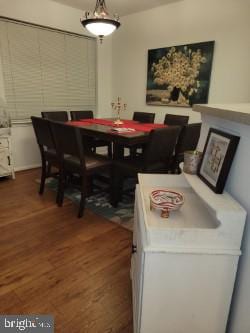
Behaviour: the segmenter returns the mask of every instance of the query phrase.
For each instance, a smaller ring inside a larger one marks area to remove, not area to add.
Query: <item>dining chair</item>
[[[154,113],[135,111],[133,114],[133,120],[142,123],[154,123],[155,115],[155,113]],[[144,145],[137,145],[133,147],[123,147],[129,149],[129,155],[133,156],[134,158],[137,154],[141,154],[144,148]]]
[[[187,124],[188,124],[189,118],[189,116],[181,115],[165,114],[164,124],[171,126],[183,126]]]
[[[79,178],[79,185],[72,181],[71,185],[76,186],[79,190],[81,195],[78,214],[78,217],[82,217],[84,212],[85,204],[85,200],[87,195],[88,183],[89,178],[100,172],[105,171],[110,172],[112,163],[111,160],[103,156],[96,154],[85,154],[81,129],[76,127],[57,122],[50,122],[52,130],[53,136],[55,140],[56,149],[59,161],[59,181],[57,201],[58,207],[63,205],[65,185],[78,174]]]
[[[155,115],[155,113],[143,112],[135,111],[133,114],[133,120],[136,121],[143,123],[154,123]]]
[[[43,194],[44,190],[45,182],[46,178],[56,175],[51,172],[51,166],[55,167],[59,169],[59,164],[55,148],[55,144],[50,127],[49,120],[38,117],[32,116],[31,119],[36,138],[39,148],[41,157],[42,167],[41,178],[40,182],[39,195]]]
[[[173,173],[179,173],[181,172],[179,166],[180,163],[184,161],[184,152],[187,151],[191,150],[195,150],[197,146],[199,140],[201,128],[201,123],[191,123],[193,124],[188,124],[183,126],[181,131],[177,142],[173,159],[172,164],[169,171]]]
[[[86,110],[82,111],[70,111],[71,120],[78,121],[76,120],[85,119],[92,119],[94,118],[93,111],[89,110]]]
[[[57,121],[66,122],[70,119],[68,119],[68,115],[67,111],[43,111],[41,112],[42,118],[44,118],[50,120]]]
[[[108,157],[111,158],[112,156],[112,142],[97,138],[92,138],[88,137],[88,139],[86,143],[86,145],[90,146],[91,151],[95,153],[96,152],[96,148],[101,147],[107,147]],[[86,110],[82,111],[70,111],[71,119],[71,120],[76,121],[83,119],[93,119],[94,117],[93,111],[89,110]]]
[[[123,182],[126,177],[137,177],[137,173],[166,173],[170,165],[171,165],[173,153],[175,148],[180,131],[181,130],[179,126],[171,126],[171,127],[155,129],[151,131],[149,136],[149,140],[142,155],[134,157],[129,156],[123,159],[115,160],[113,162],[112,189],[112,205],[116,207],[121,197],[123,186]]]

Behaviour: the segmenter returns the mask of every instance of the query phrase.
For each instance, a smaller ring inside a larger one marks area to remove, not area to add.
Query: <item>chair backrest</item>
[[[41,112],[42,118],[44,118],[49,120],[65,122],[69,120],[67,111],[43,111]]]
[[[42,149],[45,147],[49,149],[53,149],[55,148],[55,144],[51,130],[49,123],[50,122],[46,119],[41,118],[33,116],[31,118],[38,145],[39,145],[41,150]]]
[[[143,112],[136,112],[138,111],[134,112],[133,116],[133,120],[143,123],[154,123],[155,115],[155,113]]]
[[[188,124],[189,116],[179,115],[167,114],[165,115],[164,124],[171,126],[183,126],[187,124]]]
[[[175,155],[178,156],[183,156],[185,150],[186,151],[191,150],[195,150],[197,146],[199,140],[201,128],[201,123],[193,123],[191,124],[185,125],[182,129],[176,146]]]
[[[180,126],[171,126],[166,128],[161,128],[151,131],[149,141],[146,147],[144,155],[144,167],[146,171],[153,170],[157,170],[157,167],[161,168],[163,164],[167,169],[172,160],[173,153],[181,130]]]
[[[50,125],[55,143],[57,152],[60,156],[70,155],[79,158],[80,161],[84,161],[84,149],[82,143],[81,135],[80,133],[80,129],[76,127],[58,122],[50,121]]]
[[[70,111],[71,119],[72,120],[88,119],[92,119],[94,118],[93,113],[93,111],[87,110],[89,111],[85,110],[87,111]]]

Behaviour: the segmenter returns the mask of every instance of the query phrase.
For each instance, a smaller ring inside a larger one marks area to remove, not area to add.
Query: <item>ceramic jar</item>
[[[184,152],[184,166],[183,170],[185,173],[192,174],[197,174],[198,168],[199,165],[201,160],[202,154],[201,152],[195,150],[193,151],[188,151]]]

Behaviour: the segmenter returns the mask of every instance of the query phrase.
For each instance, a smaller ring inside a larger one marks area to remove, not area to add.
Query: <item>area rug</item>
[[[98,192],[94,187],[93,195],[87,197],[86,202],[86,208],[87,208],[96,214],[104,217],[111,221],[116,223],[125,228],[132,231],[133,230],[134,212],[134,191],[128,191],[122,195],[122,200],[119,204],[115,209],[109,202],[109,196],[107,192],[105,192],[105,184],[102,191],[99,188]],[[80,193],[76,189],[72,187],[68,187],[65,191],[65,196],[73,202],[78,205],[80,201]],[[53,178],[46,179],[46,187],[56,191],[57,187],[57,180]],[[129,187],[133,186],[133,180],[126,184]],[[98,183],[98,187],[100,187],[100,183]]]

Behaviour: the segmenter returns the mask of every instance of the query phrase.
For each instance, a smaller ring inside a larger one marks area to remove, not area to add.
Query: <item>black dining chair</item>
[[[154,123],[155,117],[155,113],[143,112],[135,111],[133,114],[133,120],[143,123]]]
[[[107,147],[108,157],[111,158],[112,156],[112,143],[109,141],[108,141],[101,139],[92,137],[88,137],[86,144],[91,147],[90,148],[92,152],[96,152],[96,148],[101,147]],[[76,121],[83,119],[93,119],[94,117],[93,111],[89,110],[83,111],[70,111],[71,119],[71,120]]]
[[[64,198],[64,193],[65,185],[74,177],[79,176],[79,182],[77,185],[75,181],[70,185],[76,186],[79,190],[81,194],[81,197],[79,206],[78,217],[82,217],[84,212],[85,205],[85,201],[87,194],[89,177],[92,177],[99,172],[106,171],[110,172],[112,162],[111,160],[103,156],[95,154],[85,154],[84,150],[82,133],[80,128],[56,122],[50,122],[54,139],[55,139],[56,149],[59,161],[59,181],[57,201],[58,206],[62,206]]]
[[[63,122],[67,122],[69,120],[68,116],[68,112],[66,111],[43,111],[41,112],[42,118],[44,118],[50,120]]]
[[[181,115],[165,114],[164,124],[171,126],[183,126],[187,124],[188,124],[189,118],[189,116]]]
[[[135,111],[133,114],[133,120],[142,123],[154,123],[155,115],[155,113],[154,113]],[[123,147],[129,149],[129,155],[133,156],[134,158],[137,154],[141,154],[144,148],[144,145],[135,145],[137,146],[129,147]]]
[[[179,164],[184,161],[184,152],[187,151],[191,150],[195,150],[197,146],[199,140],[201,128],[201,123],[191,123],[193,124],[188,124],[183,126],[181,131],[177,142],[173,159],[172,164],[169,171],[173,173],[180,173],[181,171],[179,167]]]
[[[121,197],[123,186],[123,182],[126,177],[137,177],[137,173],[166,173],[171,165],[173,153],[175,148],[180,131],[181,130],[179,126],[171,126],[171,127],[155,129],[150,132],[149,140],[142,155],[134,157],[129,156],[123,159],[113,161],[112,191],[112,204],[116,207]]]
[[[58,173],[59,169],[59,164],[55,148],[55,145],[48,119],[39,118],[39,117],[32,116],[31,119],[36,138],[39,148],[41,157],[42,167],[41,178],[40,183],[39,194],[43,194],[45,185],[45,180],[49,177],[54,176]],[[57,173],[51,173],[51,167],[57,167]]]
[[[70,111],[71,120],[78,121],[76,120],[87,119],[92,119],[94,118],[93,111],[91,110],[85,110],[81,111]]]

